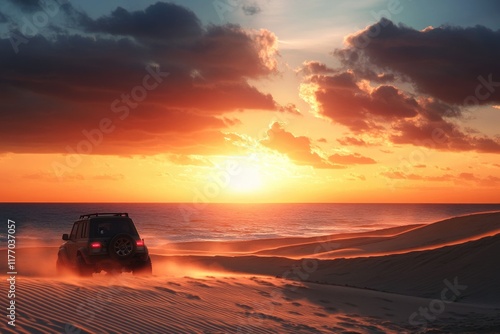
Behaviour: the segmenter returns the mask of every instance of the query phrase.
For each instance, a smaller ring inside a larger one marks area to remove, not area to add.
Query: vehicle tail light
[[[136,246],[139,247],[143,247],[144,245],[144,240],[139,240],[137,241],[136,242]]]
[[[97,249],[102,247],[100,246],[102,246],[100,242],[92,242],[90,245],[90,247],[93,249]]]

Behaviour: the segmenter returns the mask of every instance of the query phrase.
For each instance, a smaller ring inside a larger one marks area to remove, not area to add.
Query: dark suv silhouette
[[[59,274],[66,269],[74,270],[81,276],[90,276],[103,270],[109,273],[132,272],[136,274],[152,274],[152,266],[148,250],[143,239],[140,238],[133,222],[126,213],[96,213],[92,214],[81,215],[79,220],[74,223],[70,234],[63,234],[62,239],[66,241],[59,248],[56,267]]]

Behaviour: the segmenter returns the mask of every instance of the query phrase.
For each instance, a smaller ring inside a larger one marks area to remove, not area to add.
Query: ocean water
[[[487,211],[500,211],[500,204],[205,204],[111,203],[0,203],[0,247],[6,247],[7,224],[9,218],[16,222],[16,238],[18,247],[38,245],[57,245],[61,243],[61,234],[69,233],[73,223],[81,214],[99,212],[127,212],[134,221],[140,234],[150,246],[157,247],[169,242],[209,240],[242,240],[296,236],[306,237],[345,232],[358,232],[388,227],[419,223],[430,223],[454,216]]]

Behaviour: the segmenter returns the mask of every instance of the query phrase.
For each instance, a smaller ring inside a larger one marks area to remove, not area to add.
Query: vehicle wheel
[[[77,261],[77,272],[79,276],[84,277],[88,277],[92,276],[93,270],[93,268],[89,267],[84,261],[82,257],[79,255],[78,254]]]
[[[111,257],[119,260],[128,258],[134,254],[136,250],[136,242],[133,237],[127,234],[118,234],[110,241],[108,250]]]
[[[133,269],[133,275],[149,276],[152,275],[152,265],[151,260],[148,256],[148,260],[143,264]]]

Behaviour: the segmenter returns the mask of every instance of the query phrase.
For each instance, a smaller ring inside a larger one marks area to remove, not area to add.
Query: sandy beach
[[[309,238],[290,238],[229,242],[189,242],[168,244],[151,250],[153,263],[153,277],[135,277],[130,274],[115,276],[96,274],[91,278],[80,278],[73,276],[58,277],[54,272],[57,247],[23,248],[17,249],[16,308],[15,327],[8,326],[6,316],[0,326],[1,333],[500,333],[500,268],[497,257],[500,252],[500,212],[463,216],[423,225],[413,225],[362,233],[348,233]],[[2,283],[0,293],[6,296],[8,285]],[[5,273],[7,269],[3,261],[1,271]],[[6,251],[2,250],[0,256],[6,258]]]

